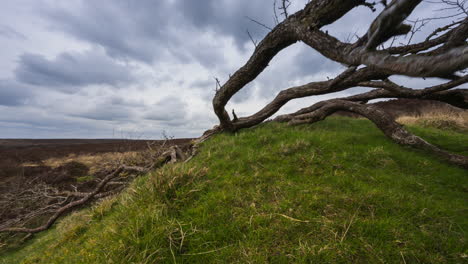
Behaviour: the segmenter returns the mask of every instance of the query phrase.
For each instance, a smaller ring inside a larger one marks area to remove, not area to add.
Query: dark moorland
[[[145,152],[149,149],[167,148],[174,145],[185,146],[192,140],[190,139],[153,140],[91,139],[0,139],[0,226],[6,225],[15,220],[20,220],[24,217],[28,218],[28,213],[48,205],[47,193],[53,193],[67,191],[75,191],[86,192],[93,189],[105,175],[123,160],[139,160],[137,154]],[[48,216],[47,211],[37,221]]]

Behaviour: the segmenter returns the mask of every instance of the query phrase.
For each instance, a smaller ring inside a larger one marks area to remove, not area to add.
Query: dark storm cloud
[[[233,37],[240,48],[246,42],[250,40],[246,32],[247,28],[251,34],[257,39],[261,39],[269,30],[251,21],[249,18],[256,20],[272,28],[273,26],[273,12],[272,5],[273,1],[259,1],[241,0],[229,2],[228,1],[210,0],[202,1],[180,0],[176,2],[176,10],[181,10],[188,22],[199,28],[210,29],[214,30],[217,34],[228,35]]]
[[[210,30],[219,35],[232,37],[240,49],[244,43],[249,40],[246,30],[247,28],[255,38],[260,39],[267,33],[265,29],[248,20],[245,16],[249,16],[272,26],[272,10],[270,1],[250,1],[246,0],[229,2],[216,0],[202,1],[183,0],[169,1],[157,1],[145,0],[135,1],[119,0],[115,1],[104,0],[100,1],[80,1],[78,6],[69,8],[43,7],[43,11],[51,22],[51,26],[56,29],[67,33],[75,38],[103,46],[111,57],[128,58],[150,63],[168,53],[174,53],[181,61],[188,61],[193,54],[198,61],[213,62],[213,51],[206,47],[197,47],[197,39],[184,39],[184,32],[205,31]],[[187,43],[191,43],[193,49],[184,56],[180,53],[186,52],[183,47]]]
[[[43,56],[38,54],[24,54],[20,57],[18,66],[15,71],[15,75],[18,81],[29,84],[50,87],[58,87],[59,89],[66,90],[70,87],[75,86],[82,86],[94,84],[100,84],[117,85],[121,83],[129,83],[134,80],[129,67],[118,64],[110,58],[98,52],[93,51],[89,51],[84,53],[63,53],[59,55],[53,60],[49,60]]]
[[[32,92],[30,88],[26,86],[10,80],[0,80],[0,105],[7,106],[17,106],[24,105],[31,96],[32,98]]]
[[[168,21],[167,5],[170,5],[165,1],[148,1],[150,0],[134,1],[118,0],[116,1],[80,1],[78,7],[68,8],[44,7],[46,13],[49,19],[53,22],[52,26],[69,34],[73,37],[92,43],[97,44],[105,48],[109,55],[116,57],[130,58],[142,61],[149,62],[156,58],[158,45],[163,45],[167,36],[165,31]]]

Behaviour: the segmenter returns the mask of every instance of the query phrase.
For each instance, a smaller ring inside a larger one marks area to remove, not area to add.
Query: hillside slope
[[[13,252],[3,252],[0,263],[266,263],[457,263],[465,261],[468,256],[466,236],[464,230],[468,230],[467,197],[467,172],[421,152],[394,144],[367,120],[334,117],[313,125],[290,127],[283,124],[269,123],[237,133],[218,135],[203,144],[198,155],[187,164],[173,164],[138,179],[121,195],[103,201],[89,209],[76,212],[64,218],[52,230],[39,234],[22,248]],[[412,127],[413,132],[451,151],[468,155],[468,134],[428,128]]]

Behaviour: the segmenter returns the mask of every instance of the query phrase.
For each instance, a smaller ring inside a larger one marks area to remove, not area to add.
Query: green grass
[[[467,172],[422,152],[395,144],[389,140],[368,121],[335,117],[313,125],[290,127],[283,124],[269,123],[234,134],[219,134],[203,144],[198,155],[187,164],[173,164],[138,179],[122,194],[65,217],[52,229],[38,235],[21,248],[13,251],[2,252],[1,263],[287,263],[466,263],[468,255],[465,231],[468,227],[467,200]],[[410,127],[412,131],[432,142],[454,152],[468,154],[468,135],[452,131],[415,127]]]

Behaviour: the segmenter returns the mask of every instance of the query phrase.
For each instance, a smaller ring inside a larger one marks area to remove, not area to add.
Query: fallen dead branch
[[[75,207],[79,206],[84,204],[90,200],[103,189],[108,182],[119,175],[123,171],[123,167],[120,167],[105,177],[98,185],[93,192],[90,193],[86,196],[79,200],[70,203],[64,206],[57,210],[51,218],[43,225],[36,228],[13,227],[0,229],[0,232],[16,232],[31,233],[35,233],[43,231],[47,229],[55,223],[55,222],[61,215]]]

